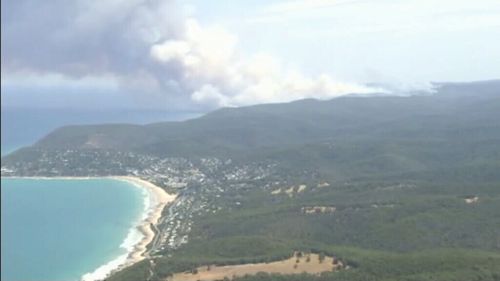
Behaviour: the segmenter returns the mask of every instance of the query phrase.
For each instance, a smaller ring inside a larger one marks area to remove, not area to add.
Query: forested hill
[[[327,101],[305,100],[284,104],[275,104],[261,105],[239,108],[224,108],[195,119],[182,122],[173,122],[159,123],[143,126],[121,124],[90,126],[69,126],[58,129],[39,141],[35,146],[47,148],[97,148],[145,151],[166,156],[187,153],[195,155],[209,155],[223,150],[234,151],[267,147],[301,144],[327,140],[378,141],[387,139],[410,140],[450,140],[460,137],[463,141],[471,140],[499,138],[500,132],[500,81],[465,84],[444,84],[436,94],[407,97],[343,97]]]
[[[4,158],[1,164],[10,165],[33,158],[34,151],[93,150],[130,152],[161,157],[217,157],[249,160],[274,159],[292,167],[299,165],[316,170],[326,170],[350,177],[353,173],[366,174],[412,173],[426,169],[447,169],[455,167],[454,173],[460,174],[462,170],[476,170],[483,180],[493,177],[500,161],[500,80],[483,82],[439,85],[436,94],[425,94],[406,97],[389,96],[377,97],[342,97],[326,101],[304,100],[283,104],[271,104],[218,110],[199,118],[181,122],[157,123],[143,126],[120,124],[63,127],[51,133],[30,148],[23,149]]]

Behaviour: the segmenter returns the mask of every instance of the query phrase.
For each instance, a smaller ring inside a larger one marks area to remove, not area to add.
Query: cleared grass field
[[[248,275],[254,275],[260,272],[263,272],[273,274],[295,274],[306,273],[316,275],[325,272],[334,271],[341,268],[342,264],[337,262],[333,257],[321,257],[317,254],[306,254],[302,255],[297,255],[285,260],[268,263],[263,263],[247,264],[223,266],[202,266],[191,272],[176,273],[171,277],[166,280],[173,281],[207,281],[222,280],[225,278],[234,279],[232,278]]]

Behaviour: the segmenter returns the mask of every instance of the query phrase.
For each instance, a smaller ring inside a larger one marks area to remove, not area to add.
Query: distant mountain
[[[466,139],[470,137],[477,138],[477,134],[496,135],[494,128],[498,128],[500,112],[500,80],[485,83],[451,84],[442,85],[437,94],[431,96],[391,97],[344,97],[326,101],[304,100],[283,104],[260,105],[240,108],[224,108],[195,119],[183,122],[169,122],[152,124],[143,126],[122,124],[78,126],[67,126],[56,130],[35,144],[35,146],[47,148],[97,148],[134,150],[165,155],[183,154],[179,148],[194,149],[190,154],[212,154],[214,149],[232,151],[314,142],[323,140],[394,139],[436,138],[445,139],[459,133],[458,130],[474,130],[474,134],[460,136]]]
[[[34,150],[95,150],[128,151],[145,155],[187,157],[228,157],[245,160],[274,159],[291,167],[304,166],[335,174],[358,176],[362,173],[369,175],[382,174],[386,176],[396,173],[416,173],[431,169],[437,170],[455,166],[453,173],[466,169],[471,165],[487,174],[500,167],[500,80],[470,83],[452,83],[440,84],[435,94],[405,97],[391,96],[365,97],[343,97],[325,101],[311,99],[282,104],[259,105],[239,108],[225,108],[209,113],[202,117],[182,122],[168,122],[145,125],[131,125],[125,124],[68,126],[57,129],[36,143],[33,147],[21,150],[3,159],[6,164],[21,161]]]

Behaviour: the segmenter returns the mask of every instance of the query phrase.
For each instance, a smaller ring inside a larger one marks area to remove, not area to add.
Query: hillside
[[[404,175],[410,178],[428,177],[437,174],[463,180],[499,180],[498,168],[500,133],[500,81],[492,81],[466,84],[443,84],[436,94],[405,97],[343,97],[327,101],[305,100],[284,104],[274,104],[221,109],[199,118],[181,122],[157,123],[143,126],[120,124],[63,127],[51,133],[31,147],[23,149],[2,159],[3,166],[15,166],[34,155],[44,152],[55,153],[70,150],[116,153],[133,153],[158,157],[186,157],[190,158],[209,157],[230,158],[234,161],[259,161],[263,159],[270,159],[280,162],[283,169],[307,169],[338,178],[377,177],[390,177]]]
[[[220,109],[199,118],[181,122],[158,123],[142,126],[121,124],[64,127],[51,133],[31,147],[24,148],[2,159],[2,175],[33,176],[74,176],[135,175],[179,194],[176,201],[166,209],[158,226],[158,239],[151,247],[147,259],[110,277],[108,281],[164,281],[173,276],[189,279],[214,269],[212,275],[242,281],[281,280],[313,281],[340,280],[412,281],[423,280],[446,281],[481,280],[500,281],[500,100],[500,81],[460,84],[443,84],[435,94],[404,97],[343,97],[327,101],[305,100],[290,103]],[[293,262],[292,255],[299,252],[312,256],[327,256],[345,265],[334,271],[323,271],[319,274],[297,274],[296,268],[307,268],[306,261]],[[255,273],[254,263],[264,268],[284,262],[290,268],[234,278],[223,274],[237,270]]]
[[[500,111],[499,80],[485,84],[481,83],[461,85],[449,84],[442,86],[437,94],[429,96],[395,97],[374,97],[370,98],[344,97],[327,101],[305,100],[284,104],[259,105],[241,108],[226,108],[210,113],[203,117],[183,122],[158,123],[145,126],[121,125],[81,126],[70,126],[56,130],[38,142],[35,146],[46,148],[98,148],[122,150],[131,150],[165,156],[182,155],[204,156],[222,153],[240,152],[262,148],[302,144],[321,141],[340,141],[347,140],[351,142],[378,140],[445,140],[458,137],[468,140],[482,138],[497,137],[499,125],[495,120]]]

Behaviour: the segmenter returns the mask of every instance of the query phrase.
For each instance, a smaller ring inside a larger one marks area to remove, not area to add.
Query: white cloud
[[[284,1],[270,4],[262,9],[263,13],[269,14],[286,13],[294,13],[298,12],[303,13],[315,9],[330,8],[339,5],[353,3],[361,1],[359,0],[297,0],[293,1]]]

